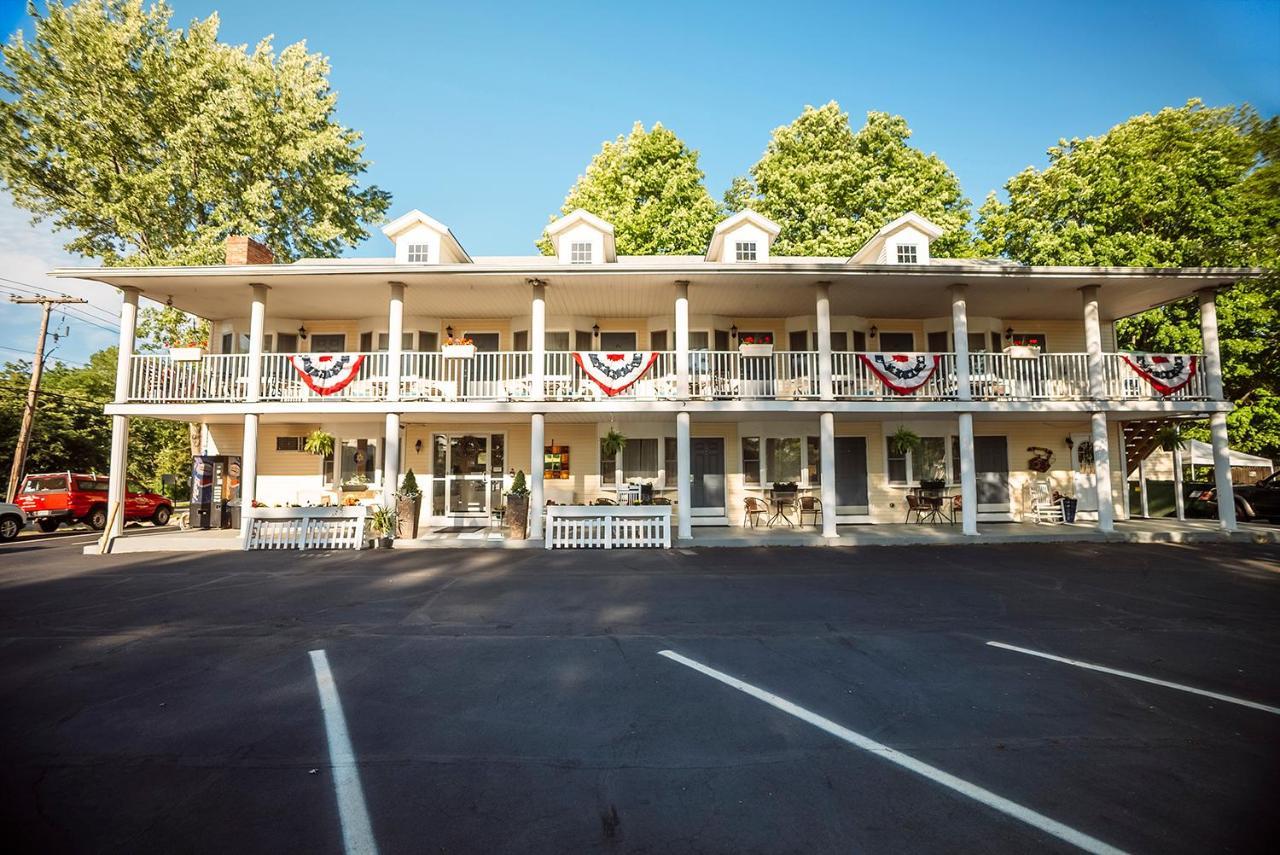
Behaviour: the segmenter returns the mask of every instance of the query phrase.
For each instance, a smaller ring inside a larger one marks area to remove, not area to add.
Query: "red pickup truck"
[[[97,531],[107,526],[108,480],[106,476],[65,473],[35,474],[26,476],[14,502],[45,532],[52,532],[62,523],[84,522]],[[125,520],[149,520],[158,526],[166,525],[171,518],[173,509],[171,501],[166,497],[146,491],[134,484],[128,484],[124,509]]]

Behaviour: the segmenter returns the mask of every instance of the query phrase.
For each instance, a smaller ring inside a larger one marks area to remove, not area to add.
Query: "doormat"
[[[452,526],[448,527],[438,528],[432,530],[432,534],[466,534],[479,532],[485,530],[485,526]]]

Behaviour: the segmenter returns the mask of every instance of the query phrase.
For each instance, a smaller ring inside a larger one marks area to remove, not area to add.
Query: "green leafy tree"
[[[620,254],[700,254],[705,251],[719,215],[718,207],[704,186],[704,173],[698,166],[698,152],[689,148],[675,133],[656,122],[648,132],[638,121],[628,136],[606,142],[570,190],[561,208],[561,216],[581,207],[614,225],[617,250]],[[544,235],[537,245],[544,254],[552,254],[551,241]]]
[[[17,33],[4,48],[0,82],[0,177],[17,205],[74,233],[65,248],[113,266],[219,263],[228,234],[258,235],[280,260],[333,255],[367,237],[366,225],[380,220],[389,204],[388,192],[358,184],[367,165],[358,133],[335,122],[336,95],[328,88],[328,60],[297,43],[276,53],[268,37],[251,50],[217,42],[218,17],[192,21],[185,30],[169,27],[172,11],[162,0],[144,9],[141,0],[82,0],[71,5],[51,1],[42,16],[32,4],[34,38]]]
[[[979,252],[1002,255],[1027,264],[1166,266],[1170,267],[1245,266],[1280,267],[1280,127],[1276,118],[1264,121],[1249,107],[1208,108],[1194,99],[1183,106],[1134,117],[1098,137],[1064,140],[1048,150],[1049,164],[1044,169],[1028,168],[1007,182],[1008,202],[991,195],[981,207],[977,224]],[[1239,407],[1228,418],[1233,446],[1254,453],[1280,457],[1280,294],[1273,274],[1242,284],[1219,296],[1219,327],[1226,393]],[[1201,347],[1195,300],[1186,300],[1121,321],[1117,326],[1121,346],[1141,350],[1197,352]],[[1190,430],[1189,435],[1203,437],[1203,431]]]
[[[777,222],[782,230],[770,252],[780,255],[850,256],[886,224],[911,210],[943,227],[945,233],[932,244],[932,253],[942,256],[969,255],[969,204],[955,175],[936,154],[927,154],[907,144],[911,132],[904,118],[880,112],[868,112],[866,124],[855,133],[847,116],[834,101],[819,108],[808,106],[794,122],[775,130],[761,159],[750,170],[749,177],[735,178],[724,199],[730,212],[751,208]]]

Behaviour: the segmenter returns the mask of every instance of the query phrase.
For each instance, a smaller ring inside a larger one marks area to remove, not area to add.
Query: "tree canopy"
[[[614,225],[617,251],[621,254],[700,254],[705,251],[720,212],[704,183],[704,174],[698,165],[698,152],[689,148],[674,132],[657,123],[648,131],[637,121],[630,134],[605,143],[570,190],[561,208],[561,216],[581,207]],[[546,255],[552,252],[551,242],[544,236],[537,244]]]
[[[725,196],[726,207],[733,212],[749,207],[777,222],[782,231],[770,251],[777,255],[850,256],[883,226],[911,210],[940,225],[946,232],[932,245],[935,255],[967,255],[969,206],[956,176],[937,155],[927,154],[907,144],[911,132],[904,118],[881,112],[868,112],[866,124],[855,133],[845,112],[833,101],[819,108],[808,106],[792,124],[775,129],[761,159],[749,171],[749,177],[737,177]]]
[[[161,0],[144,9],[141,0],[82,0],[71,5],[51,1],[42,15],[32,6],[35,28],[30,41],[19,31],[3,49],[4,66],[0,80],[0,177],[17,205],[73,234],[65,248],[111,265],[201,264],[221,261],[225,236],[232,234],[258,235],[282,261],[305,256],[331,256],[367,237],[366,226],[381,219],[391,201],[388,192],[358,183],[367,166],[359,134],[335,121],[336,94],[328,87],[328,60],[298,42],[276,53],[269,37],[250,49],[218,43],[218,16],[193,21],[185,30],[169,27],[172,10]]]
[[[1209,108],[1194,99],[1181,107],[1133,117],[1100,136],[1061,141],[1048,150],[1049,164],[1044,169],[1028,168],[1006,183],[1007,203],[992,194],[981,207],[977,224],[980,252],[1001,254],[1020,262],[1046,265],[1247,266],[1280,267],[1280,126],[1276,117],[1263,121],[1251,108]],[[1228,417],[1233,446],[1251,452],[1280,457],[1280,297],[1273,275],[1242,284],[1219,296],[1219,327],[1226,391],[1239,408]],[[1189,299],[1118,323],[1121,346],[1150,351],[1198,351],[1201,346],[1196,305]]]

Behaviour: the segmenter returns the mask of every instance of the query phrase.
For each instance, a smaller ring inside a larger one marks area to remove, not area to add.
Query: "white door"
[[[1074,494],[1078,501],[1077,514],[1090,516],[1096,518],[1098,507],[1093,443],[1091,433],[1072,434],[1073,447],[1072,453]]]

